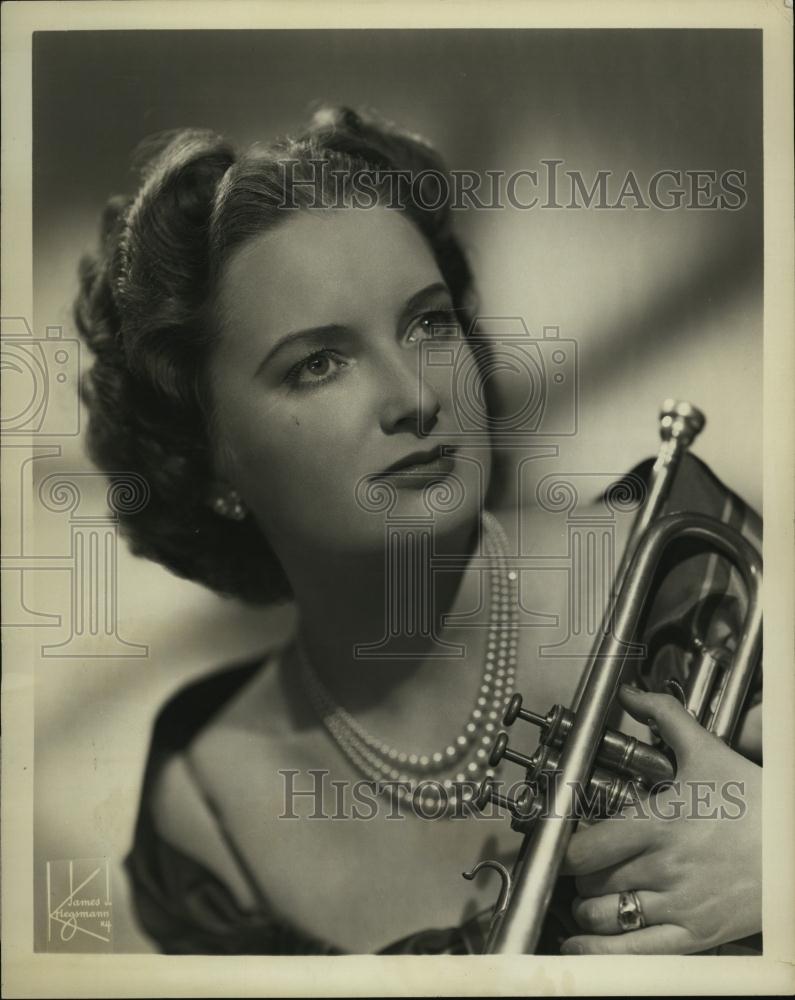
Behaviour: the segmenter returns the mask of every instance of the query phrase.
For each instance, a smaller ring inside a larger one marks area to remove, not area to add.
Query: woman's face
[[[490,456],[481,432],[475,449],[459,427],[453,407],[453,364],[422,365],[423,344],[433,337],[452,359],[465,350],[470,371],[475,361],[459,327],[451,332],[453,302],[431,252],[417,227],[397,210],[378,209],[304,210],[284,224],[247,243],[232,258],[223,276],[220,294],[221,335],[212,362],[211,383],[216,413],[217,463],[221,478],[236,488],[278,554],[281,539],[328,552],[370,551],[383,542],[384,509],[374,512],[361,495],[384,481],[384,471],[411,454],[447,444],[460,448],[452,471],[463,487],[461,502],[452,512],[433,514],[441,531],[469,524],[478,511],[490,475]],[[396,494],[394,513],[428,516],[422,493],[434,477],[426,475],[391,478]],[[460,459],[465,453],[480,465]]]

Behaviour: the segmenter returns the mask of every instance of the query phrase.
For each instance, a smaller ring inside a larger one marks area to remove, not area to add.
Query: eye
[[[315,388],[336,378],[342,368],[347,367],[348,362],[335,357],[335,353],[329,349],[324,348],[308,355],[295,364],[287,373],[284,380],[291,387],[299,390]],[[340,366],[335,370],[333,365]]]
[[[415,343],[420,339],[441,339],[460,336],[462,331],[461,322],[457,312],[453,307],[429,311],[423,314],[413,321],[410,327],[410,333],[407,339],[410,343]]]

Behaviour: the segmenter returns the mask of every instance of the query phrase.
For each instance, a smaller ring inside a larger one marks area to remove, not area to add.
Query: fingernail
[[[620,687],[622,692],[631,696],[637,696],[642,693],[635,687],[629,684],[625,683],[621,683]]]
[[[567,955],[582,954],[583,952],[583,947],[581,944],[577,943],[564,942],[561,948],[561,954]]]

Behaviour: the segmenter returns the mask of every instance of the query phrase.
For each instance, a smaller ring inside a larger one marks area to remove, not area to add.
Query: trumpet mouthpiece
[[[706,418],[702,411],[689,402],[676,400],[672,398],[664,401],[661,407],[660,416],[660,435],[664,442],[675,438],[680,440],[686,448],[703,429],[706,423]]]

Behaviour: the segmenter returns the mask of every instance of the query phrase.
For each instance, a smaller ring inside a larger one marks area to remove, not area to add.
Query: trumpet
[[[761,594],[762,562],[758,550],[740,531],[716,517],[693,511],[664,512],[686,451],[705,424],[704,414],[689,403],[666,400],[660,414],[661,447],[650,476],[649,489],[635,517],[598,636],[573,709],[555,706],[543,716],[524,708],[520,693],[510,698],[503,721],[507,728],[521,720],[541,728],[540,748],[530,757],[512,748],[505,730],[498,735],[489,761],[493,767],[504,759],[526,768],[520,793],[512,797],[499,795],[487,778],[476,799],[481,809],[490,801],[510,810],[513,828],[524,836],[511,872],[497,861],[482,861],[463,876],[472,880],[483,867],[497,870],[503,884],[493,913],[484,954],[535,953],[566,850],[581,813],[583,788],[597,795],[606,815],[619,810],[631,794],[631,782],[650,788],[675,778],[674,764],[665,750],[606,727],[626,662],[662,558],[679,538],[692,540],[727,560],[738,570],[747,599],[743,625],[734,650],[710,644],[697,635],[692,638],[691,666],[684,684],[672,679],[667,686],[696,720],[730,746],[761,656],[762,626]]]

